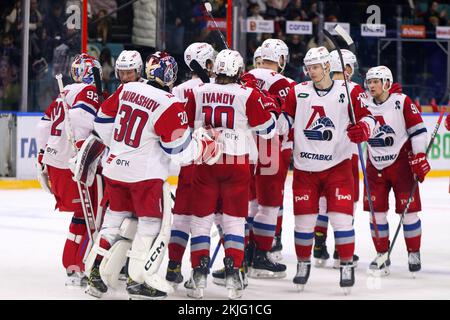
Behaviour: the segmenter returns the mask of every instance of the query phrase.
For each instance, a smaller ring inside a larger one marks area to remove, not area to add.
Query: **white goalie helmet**
[[[277,62],[279,67],[282,72],[289,61],[289,50],[285,42],[279,39],[267,39],[262,43],[261,48],[261,59],[266,60]],[[285,58],[283,64],[280,63],[281,57]]]
[[[353,75],[355,70],[358,66],[356,56],[349,50],[345,49],[341,49],[341,52],[344,63],[345,66],[349,65],[352,69],[352,73],[349,75],[350,79]],[[337,50],[333,50],[330,54],[331,63],[330,61],[331,66],[330,71],[333,72],[343,72],[342,69],[341,60],[340,62],[339,54]]]
[[[368,80],[373,79],[380,79],[382,82],[382,87],[384,92],[389,90],[391,87],[393,83],[393,76],[391,71],[388,67],[384,66],[377,66],[369,69],[366,75],[365,81],[367,86],[367,84]],[[387,80],[389,80],[390,81],[389,86],[386,90],[384,87]]]
[[[231,77],[238,75],[244,68],[244,64],[243,59],[239,52],[233,50],[227,49],[223,49],[217,56],[215,60],[214,65],[213,72],[217,74],[217,75],[222,74]]]
[[[134,50],[123,50],[120,54],[116,61],[115,68],[115,75],[118,80],[119,78],[118,71],[121,70],[136,70],[138,76],[141,77],[143,65],[143,62],[141,56],[139,52]]]
[[[330,53],[325,47],[321,46],[322,47],[318,47],[309,49],[305,56],[303,60],[304,64],[303,69],[305,75],[308,75],[307,66],[317,64],[321,64],[324,69],[326,68],[326,64],[331,62]]]
[[[207,61],[209,60],[214,63],[216,52],[210,44],[201,42],[197,42],[192,44],[187,47],[184,53],[184,59],[187,66],[192,70],[190,67],[191,60],[196,60],[200,65],[203,69],[207,69]]]
[[[257,58],[261,58],[261,46],[259,46],[255,51],[253,57],[253,66],[257,67],[256,66],[256,60]]]

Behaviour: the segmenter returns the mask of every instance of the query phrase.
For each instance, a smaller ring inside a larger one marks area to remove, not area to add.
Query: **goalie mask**
[[[158,52],[148,57],[146,64],[146,76],[149,81],[154,81],[163,87],[171,87],[175,82],[177,78],[178,67],[177,63],[174,58],[165,52]]]
[[[77,56],[76,56],[71,66],[71,76],[74,82],[78,83],[93,84],[94,82],[94,75],[93,68],[96,67],[98,68],[100,74],[100,78],[102,78],[102,67],[97,59],[85,53],[83,53]]]

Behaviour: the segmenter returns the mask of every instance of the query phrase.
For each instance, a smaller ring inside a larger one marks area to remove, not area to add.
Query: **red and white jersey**
[[[402,148],[410,138],[413,144],[414,153],[425,152],[427,131],[419,111],[412,100],[406,94],[395,93],[390,95],[388,99],[381,104],[377,104],[373,99],[368,99],[366,103],[371,113],[377,120],[377,124],[373,133],[368,142],[368,150],[370,160],[375,167],[380,170],[389,166],[395,162]],[[415,139],[419,143],[414,143]]]
[[[131,82],[120,86],[116,92],[106,100],[102,104],[95,122],[95,129],[110,149],[103,172],[105,176],[111,179],[124,182],[135,182],[152,179],[160,179],[165,180],[168,176],[170,161],[169,157],[184,154],[193,155],[191,136],[183,103],[173,95],[150,85],[139,82]]]
[[[291,82],[284,76],[272,70],[263,68],[256,68],[249,71],[249,73],[253,74],[257,80],[258,87],[262,90],[267,90],[271,95],[275,95],[283,99],[285,99],[289,91],[292,86]]]
[[[43,163],[62,169],[69,169],[68,160],[76,155],[67,135],[68,125],[68,121],[64,111],[63,100],[58,96],[50,105],[47,109],[38,127],[38,137],[40,148],[44,148],[44,152]],[[75,83],[64,86],[64,91],[69,111],[70,123],[75,142],[86,139],[93,129],[93,125],[99,105],[98,97],[95,86],[82,83]]]
[[[351,159],[353,153],[354,145],[347,136],[347,127],[350,123],[349,108],[349,102],[343,80],[334,80],[331,89],[324,95],[320,97],[311,80],[295,86],[289,93],[285,102],[284,110],[294,131],[294,149],[293,154],[295,167],[299,170],[315,172],[319,172],[333,167],[346,159]],[[363,120],[369,124],[372,131],[376,122],[370,114],[369,110],[361,105],[361,99],[366,96],[362,88],[354,83],[349,83],[349,89],[357,122]]]
[[[187,97],[189,92],[192,92],[192,89],[198,85],[203,83],[201,79],[199,78],[193,78],[189,80],[184,82],[177,86],[172,89],[172,94],[176,96],[179,99],[183,101],[187,101]]]
[[[217,84],[207,83],[195,87],[188,99],[186,106],[190,127],[196,129],[200,127],[206,127],[210,126],[221,130],[220,138],[224,146],[223,153],[230,155],[243,155],[250,154],[254,144],[252,130],[265,139],[271,138],[275,132],[275,119],[269,112],[264,109],[265,97],[256,90],[242,86],[236,83],[224,84]]]

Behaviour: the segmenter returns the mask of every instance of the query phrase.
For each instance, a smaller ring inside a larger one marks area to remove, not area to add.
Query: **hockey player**
[[[270,253],[273,246],[278,218],[278,214],[283,203],[283,197],[284,183],[288,168],[281,158],[280,136],[284,132],[279,132],[269,144],[258,144],[259,154],[259,161],[257,165],[255,180],[257,200],[250,203],[249,221],[250,239],[247,248],[249,260],[249,276],[257,278],[280,278],[285,277],[286,266],[273,260]],[[262,63],[260,67],[249,72],[257,79],[258,87],[274,98],[281,104],[291,87],[291,83],[281,73],[287,64],[289,55],[288,48],[282,40],[276,39],[266,39],[261,46],[261,55]],[[285,121],[284,117],[280,117],[279,121]],[[277,124],[277,129],[284,126]],[[263,147],[267,145],[269,148]]]
[[[297,257],[297,272],[292,282],[302,291],[309,278],[311,265],[310,258],[314,235],[314,229],[319,210],[319,196],[325,194],[329,218],[334,230],[336,245],[340,259],[340,284],[346,294],[354,284],[354,269],[353,260],[354,246],[353,207],[354,189],[353,185],[351,161],[353,147],[352,142],[360,143],[368,139],[375,125],[376,121],[370,114],[366,108],[362,108],[356,91],[350,89],[357,124],[352,125],[350,121],[350,105],[347,96],[344,81],[330,79],[330,56],[326,47],[311,48],[304,57],[305,71],[312,80],[297,85],[289,92],[284,105],[284,111],[294,129],[294,148],[293,152],[294,164],[293,195],[295,222],[295,245]]]
[[[116,78],[120,80],[121,84],[138,81],[144,82],[146,80],[142,78],[142,73],[143,63],[142,58],[139,52],[134,50],[123,50],[119,55],[116,61],[115,66],[115,74]]]
[[[210,232],[218,199],[222,199],[222,225],[224,236],[225,259],[224,259],[226,286],[229,298],[234,299],[241,296],[244,285],[242,277],[244,252],[244,227],[248,204],[248,192],[250,175],[249,162],[250,128],[263,138],[270,138],[274,135],[275,117],[268,112],[267,108],[274,107],[274,103],[268,100],[256,90],[247,88],[238,83],[239,79],[244,67],[243,60],[239,52],[227,49],[222,51],[217,55],[214,65],[214,71],[217,76],[214,84],[204,84],[194,88],[186,106],[191,128],[209,128],[213,132],[220,132],[218,139],[223,144],[223,156],[207,163],[195,166],[192,183],[192,206],[193,214],[191,222],[191,262],[193,270],[191,278],[185,285],[188,290],[188,296],[195,298],[202,298],[209,269]]]
[[[260,46],[255,50],[253,58],[253,67],[256,68],[260,68],[262,64],[261,51],[261,46]]]
[[[319,213],[316,224],[314,235],[314,244],[313,255],[316,260],[316,266],[321,267],[325,265],[326,261],[329,257],[326,246],[326,242],[328,226],[328,219],[326,202],[326,198],[323,194],[319,200]],[[342,69],[340,58],[337,50],[332,51],[330,54],[330,70],[333,74],[331,79],[336,80],[344,80],[344,76],[346,77],[347,81],[355,91],[354,96],[364,91],[360,86],[350,81],[357,67],[357,60],[355,55],[350,51],[342,48],[341,52],[345,67],[345,72]],[[352,165],[352,170],[354,182],[354,210],[356,210],[356,206],[359,199],[359,183],[358,152],[357,147],[355,144],[351,161]],[[339,258],[336,248],[334,251],[333,258],[335,259],[333,267],[337,269],[340,267]],[[353,260],[356,266],[359,257],[354,255]]]
[[[396,213],[403,213],[415,178],[423,182],[426,175],[430,170],[430,166],[426,158],[427,132],[419,111],[411,99],[405,93],[390,94],[389,89],[394,80],[391,71],[385,66],[378,66],[369,69],[366,75],[366,82],[372,99],[368,100],[367,106],[378,122],[373,135],[368,141],[368,152],[367,171],[370,190],[373,200],[374,212],[379,233],[379,241],[375,239],[373,223],[371,218],[372,237],[379,256],[389,250],[389,228],[387,218],[389,193],[392,187],[396,201]],[[420,250],[421,234],[421,222],[417,214],[421,211],[420,195],[418,187],[403,221],[403,227],[408,255],[409,271],[414,272],[421,270]],[[389,268],[389,260],[379,269],[375,260],[369,267],[369,272],[382,275],[389,274]],[[364,203],[364,210],[368,212],[369,206],[366,197]]]
[[[89,238],[87,234],[86,223],[81,203],[79,191],[77,185],[72,179],[72,173],[69,167],[69,160],[76,155],[73,147],[68,139],[67,126],[71,125],[77,149],[81,146],[84,140],[92,132],[93,124],[99,105],[98,97],[94,83],[93,67],[97,67],[101,73],[100,63],[94,58],[86,54],[81,54],[75,58],[71,66],[70,74],[75,83],[64,86],[66,102],[59,95],[48,107],[38,126],[38,164],[40,168],[47,167],[51,188],[56,201],[56,207],[62,212],[74,212],[69,229],[69,233],[64,247],[62,261],[68,276],[67,285],[86,286],[86,278],[83,273],[84,269],[83,259]],[[91,199],[94,203],[92,208],[97,208],[96,203],[97,194],[95,188],[91,188]],[[62,104],[66,103],[69,110],[67,115]]]
[[[127,250],[118,244],[122,241],[132,241],[129,255],[127,289],[130,298],[145,299],[161,299],[168,295],[160,289],[168,286],[163,283],[157,283],[158,289],[145,283],[148,255],[152,247],[154,241],[160,232],[170,232],[161,228],[162,209],[161,205],[163,181],[168,177],[169,157],[183,163],[203,158],[209,147],[215,148],[215,141],[199,135],[192,137],[187,124],[187,116],[182,102],[163,89],[170,87],[176,77],[177,66],[175,61],[170,55],[160,59],[159,65],[147,65],[146,72],[149,80],[148,84],[141,82],[130,82],[125,84],[109,99],[103,103],[95,123],[95,128],[106,145],[110,146],[110,153],[103,172],[105,177],[107,189],[110,199],[110,204],[105,216],[99,245],[104,251],[109,249],[108,255],[104,254],[101,263],[95,262],[90,277],[100,274],[101,280],[107,282],[107,266],[117,264],[122,267],[123,257]],[[101,286],[101,282],[94,278],[89,284],[97,290],[100,296],[106,291],[107,287]],[[137,217],[137,227],[132,221],[132,217]],[[110,260],[119,258],[117,263]],[[102,264],[105,272],[102,276]]]
[[[168,249],[169,253],[169,259],[166,276],[166,280],[170,282],[175,286],[183,281],[181,270],[182,259],[189,239],[190,227],[190,223],[192,212],[190,207],[191,203],[190,199],[193,164],[189,164],[181,167],[178,179],[178,183],[176,193],[176,198],[173,211],[173,219],[171,233],[171,237]],[[184,59],[186,64],[190,69],[190,65],[193,60],[197,61],[209,78],[213,77],[213,66],[216,53],[211,45],[204,43],[193,43],[184,51]],[[173,88],[172,92],[179,100],[186,101],[188,93],[195,87],[203,83],[199,76],[191,68],[192,74],[191,79]]]

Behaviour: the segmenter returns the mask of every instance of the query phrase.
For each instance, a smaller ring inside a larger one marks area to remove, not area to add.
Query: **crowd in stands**
[[[267,38],[279,38],[286,42],[290,50],[290,59],[285,71],[287,76],[299,82],[305,79],[301,68],[304,56],[308,49],[319,44],[319,17],[322,13],[325,22],[339,21],[350,23],[352,30],[358,30],[361,23],[367,19],[366,8],[376,2],[370,0],[354,1],[323,1],[323,6],[316,0],[247,0],[247,18],[274,21],[274,34],[247,33],[247,41],[246,64],[251,67],[254,50]],[[43,110],[57,91],[54,75],[61,72],[66,75],[71,58],[80,51],[81,35],[80,30],[68,23],[74,5],[81,9],[81,0],[31,0],[30,23],[29,88],[28,103],[32,106],[29,110]],[[167,49],[179,63],[179,75],[177,83],[188,77],[189,71],[184,64],[183,55],[184,49],[191,43],[197,41],[209,42],[219,51],[224,47],[217,31],[207,28],[208,19],[203,4],[204,0],[165,0],[166,17],[165,44]],[[22,0],[1,0],[0,8],[0,110],[18,110],[21,93],[20,78],[21,54],[22,42],[21,34],[22,26]],[[111,39],[111,26],[120,16],[115,10],[129,0],[89,0],[89,39],[101,44],[101,51],[98,55],[103,67],[103,80],[108,83],[114,79],[114,58],[106,45]],[[436,1],[414,0],[407,2],[403,1],[402,19],[405,23],[425,25],[431,38],[436,26],[449,25],[450,5]],[[311,21],[313,26],[313,35],[286,34],[285,30],[286,20]],[[382,23],[386,24],[388,29],[396,29],[396,1],[390,3],[380,2]],[[363,39],[368,42],[360,46],[360,55],[364,66],[373,63],[377,53],[374,39]],[[226,18],[226,8],[227,0],[211,0],[213,7],[212,15],[219,21]],[[441,57],[434,57],[433,61],[440,61]],[[98,19],[107,15],[106,19]],[[433,68],[432,61],[429,68]]]

